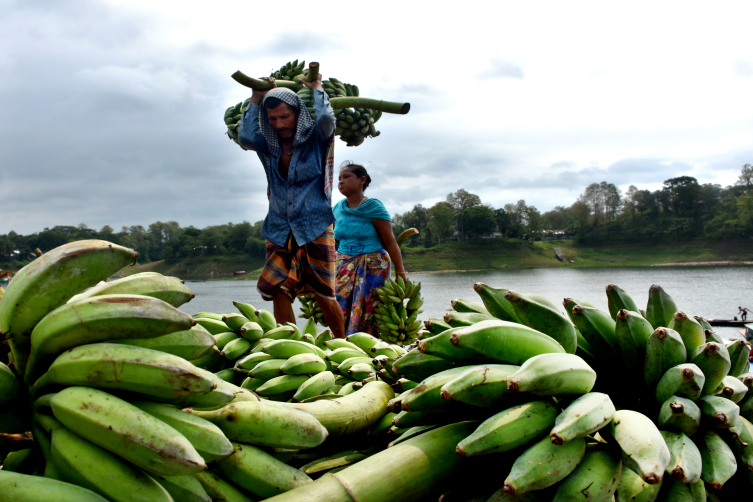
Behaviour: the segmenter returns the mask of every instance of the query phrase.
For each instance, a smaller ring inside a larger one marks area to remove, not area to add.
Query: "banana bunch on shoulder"
[[[397,280],[388,279],[384,286],[375,289],[379,300],[376,304],[376,308],[374,312],[380,337],[388,342],[400,345],[409,345],[414,343],[423,323],[417,318],[422,311],[423,300],[420,296],[421,282],[414,282],[409,279],[405,280],[398,276]]]

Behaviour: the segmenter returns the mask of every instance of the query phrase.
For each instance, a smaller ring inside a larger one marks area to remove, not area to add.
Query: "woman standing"
[[[374,289],[383,285],[390,274],[390,264],[394,261],[397,275],[406,278],[401,253],[392,231],[391,217],[383,204],[377,199],[365,197],[364,192],[371,182],[371,178],[363,166],[347,161],[340,166],[338,189],[346,198],[335,205],[333,211],[336,218],[335,229],[335,240],[339,241],[338,250],[336,289],[337,300],[343,310],[346,336],[356,332],[364,332],[378,335],[373,311],[377,297]]]

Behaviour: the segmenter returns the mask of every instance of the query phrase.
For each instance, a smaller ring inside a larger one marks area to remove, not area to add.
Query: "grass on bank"
[[[422,248],[403,248],[403,255],[406,268],[409,272],[420,272],[454,270],[481,270],[574,267],[643,266],[667,263],[726,261],[753,261],[753,247],[749,240],[731,241],[703,241],[656,245],[644,244],[589,247],[578,246],[571,240],[531,242],[514,239],[473,239],[459,242],[447,242],[440,247]],[[127,274],[139,272],[152,271],[188,278],[245,280],[258,278],[264,261],[245,256],[194,257],[171,265],[161,260],[124,269]],[[563,263],[556,259],[554,252],[555,246],[562,251],[567,261]],[[247,275],[233,276],[235,271],[246,271]]]

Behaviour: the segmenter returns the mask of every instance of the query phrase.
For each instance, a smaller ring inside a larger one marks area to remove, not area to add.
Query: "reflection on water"
[[[617,284],[631,295],[639,306],[646,306],[650,284],[659,284],[674,298],[679,308],[689,314],[712,318],[733,319],[739,305],[753,309],[753,267],[635,267],[631,268],[612,268],[534,269],[503,271],[489,271],[425,274],[412,274],[412,278],[421,282],[425,301],[421,318],[441,317],[450,306],[450,301],[456,298],[478,300],[472,286],[476,282],[483,282],[492,286],[539,294],[559,303],[566,296],[589,302],[606,311],[607,305],[605,286],[611,283]],[[250,303],[258,308],[272,309],[271,302],[264,302],[256,290],[256,281],[222,281],[186,282],[196,294],[196,298],[180,308],[190,314],[202,311],[221,313],[236,312],[231,301],[235,300]],[[739,336],[736,328],[716,328],[724,338]],[[293,308],[299,313],[300,304],[297,300]]]

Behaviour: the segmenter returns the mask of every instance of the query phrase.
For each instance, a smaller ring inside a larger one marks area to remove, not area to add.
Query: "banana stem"
[[[350,108],[363,108],[381,111],[385,113],[402,114],[407,114],[410,109],[410,103],[405,103],[393,102],[369,98],[357,97],[340,97],[329,99],[333,109]]]
[[[255,90],[269,90],[273,88],[271,82],[264,80],[254,78],[246,75],[240,71],[236,71],[231,77],[237,82],[244,86],[248,87]],[[278,87],[283,87],[288,88],[296,92],[301,89],[303,85],[294,81],[284,80],[274,80]]]
[[[310,62],[307,74],[303,78],[305,81],[310,82],[316,81],[319,75],[319,62]]]

